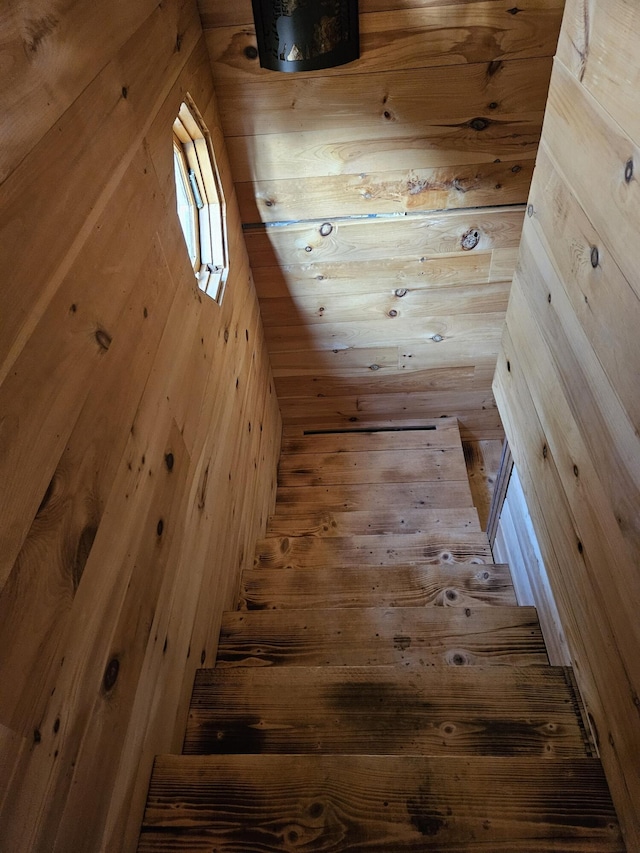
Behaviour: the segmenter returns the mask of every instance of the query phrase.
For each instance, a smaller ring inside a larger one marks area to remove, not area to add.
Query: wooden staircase
[[[483,851],[487,853],[542,853],[546,851],[624,851],[624,847],[600,763],[596,757],[571,669],[550,666],[534,608],[517,606],[507,567],[495,565],[472,504],[457,423],[447,418],[415,431],[315,435],[285,439],[280,466],[278,502],[265,539],[257,543],[254,569],[244,574],[238,610],[224,615],[216,668],[197,672],[182,756],[161,756],[156,759],[138,851],[205,851],[219,853],[266,853],[270,851]]]

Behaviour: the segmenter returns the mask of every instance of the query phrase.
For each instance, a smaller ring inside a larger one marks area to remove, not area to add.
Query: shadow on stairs
[[[217,853],[267,853],[271,851],[415,851],[509,853],[624,851],[616,816],[570,668],[550,666],[534,608],[517,606],[507,566],[494,565],[472,501],[456,421],[436,420],[431,430],[325,435],[284,439],[277,503],[266,538],[257,543],[254,568],[243,575],[238,610],[224,615],[216,668],[197,673],[182,755],[156,758],[138,851],[186,851]]]

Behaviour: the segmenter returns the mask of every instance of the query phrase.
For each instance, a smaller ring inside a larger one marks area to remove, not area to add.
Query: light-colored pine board
[[[415,260],[443,254],[462,253],[465,235],[474,234],[473,246],[465,251],[482,253],[494,249],[512,248],[518,245],[525,208],[517,206],[474,211],[460,210],[413,214],[404,218],[388,217],[364,221],[357,219],[340,219],[293,223],[285,227],[274,226],[247,230],[245,237],[252,268],[285,264],[326,261],[332,264],[348,262],[387,260],[392,253],[394,257]]]
[[[487,665],[545,665],[548,660],[535,608],[502,607],[459,610],[454,608],[398,608],[382,609],[227,612],[223,618],[215,667],[252,666],[369,666],[414,664],[464,666]],[[295,681],[295,671],[290,677]]]
[[[487,74],[487,62],[415,69],[409,74],[403,71],[383,71],[373,74],[311,77],[307,79],[284,80],[281,75],[219,89],[219,96],[225,134],[230,137],[273,134],[276,127],[281,134],[314,129],[321,123],[327,133],[347,126],[378,131],[384,126],[392,134],[411,125],[418,134],[422,125],[437,124],[463,124],[488,112],[488,122],[529,116],[543,110],[551,67],[549,56],[500,62]],[[489,102],[498,104],[493,110],[486,109]],[[481,130],[473,132],[479,137]]]
[[[387,534],[431,532],[445,531],[449,532],[472,531],[478,532],[480,528],[476,509],[428,509],[416,510],[390,507],[386,510],[363,512],[317,512],[302,516],[282,512],[269,518],[267,525],[267,536],[301,535],[322,537],[347,536],[362,534]]]
[[[587,6],[576,0],[570,0],[566,4],[566,10],[563,27],[558,45],[558,57],[591,95],[604,106],[612,118],[628,132],[636,144],[640,144],[640,120],[635,107],[637,94],[640,83],[640,70],[637,60],[637,34],[640,29],[640,11],[636,5],[626,0],[610,0],[606,3],[592,2]]]
[[[278,485],[283,487],[356,484],[361,483],[406,483],[418,481],[441,481],[464,480],[466,476],[465,461],[457,448],[447,449],[442,448],[422,450],[416,449],[409,455],[405,449],[401,449],[398,442],[397,449],[364,453],[358,452],[289,454],[281,459],[278,474]]]
[[[258,181],[238,183],[237,190],[242,217],[245,223],[291,221],[308,218],[309,211],[323,209],[329,217],[479,207],[526,203],[534,165],[533,159],[523,159],[519,161],[468,164],[426,169],[389,170],[385,171],[288,179],[277,181]]]
[[[168,853],[187,845],[195,853],[209,853],[212,843],[220,853],[285,853],[294,845],[306,844],[318,851],[433,853],[522,853],[625,853],[624,844],[599,762],[588,759],[555,761],[521,758],[445,758],[357,756],[162,756],[157,759],[138,849],[139,853]]]
[[[464,442],[463,447],[465,460],[473,501],[478,511],[482,528],[486,529],[495,484],[498,474],[502,452],[502,441],[498,440]]]
[[[294,680],[287,668],[268,667],[197,670],[183,749],[184,754],[239,753],[300,753],[534,756],[551,759],[590,756],[591,748],[578,711],[578,700],[569,669],[558,667],[366,667],[296,667]]]
[[[640,298],[640,287],[636,273],[640,259],[640,249],[633,238],[640,226],[640,186],[637,179],[625,180],[625,170],[629,161],[640,162],[640,139],[634,140],[625,129],[630,120],[624,120],[622,126],[613,120],[607,109],[608,102],[600,103],[583,87],[559,60],[554,66],[554,84],[551,88],[545,120],[545,143],[558,169],[600,236],[603,251],[612,255],[636,294]],[[635,93],[625,72],[625,78],[618,83],[620,89]],[[593,180],[595,167],[598,181]],[[587,137],[590,144],[583,145]],[[607,188],[604,193],[599,188]],[[635,22],[638,27],[636,12]]]
[[[327,487],[303,486],[299,487],[279,487],[277,494],[276,515],[282,512],[288,514],[293,511],[297,514],[305,515],[311,510],[349,511],[354,510],[358,511],[379,510],[394,506],[403,506],[412,509],[443,507],[450,508],[472,507],[472,502],[468,482],[453,481],[445,483],[426,482],[405,484],[374,484]]]
[[[394,169],[425,169],[467,164],[492,163],[497,159],[512,161],[514,165],[535,157],[543,116],[542,109],[491,122],[479,133],[470,124],[474,117],[484,117],[486,102],[479,108],[472,93],[467,114],[461,119],[429,121],[428,113],[415,113],[409,125],[385,120],[376,126],[345,125],[333,128],[329,136],[325,130],[311,129],[288,132],[229,137],[229,154],[236,182],[305,178],[311,176],[370,173],[381,172],[388,168],[391,156]],[[546,89],[549,72],[545,70]]]
[[[546,252],[551,255],[568,301],[603,368],[634,423],[640,422],[640,403],[637,392],[637,377],[640,373],[640,356],[635,329],[640,322],[640,300],[635,280],[626,279],[618,266],[616,256],[602,246],[602,239],[554,163],[551,151],[544,144],[541,148],[537,164],[537,181],[532,189],[531,200],[536,212],[530,223]],[[598,248],[597,266],[592,265],[591,254],[593,246]],[[615,346],[611,345],[611,330],[615,328]],[[619,316],[627,318],[628,322],[620,325]]]
[[[446,3],[391,11],[363,12],[360,16],[360,60],[334,69],[323,69],[322,76],[332,74],[356,74],[478,62],[553,55],[562,11],[562,0],[551,3],[543,1],[528,6],[524,15],[509,14],[500,0],[487,0],[474,4],[474,8]],[[228,85],[241,80],[269,79],[270,72],[260,68],[258,58],[251,59],[245,53],[248,47],[257,47],[254,27],[238,26],[214,29],[207,32],[207,42],[216,78]],[[306,77],[321,76],[316,72],[306,73]]]
[[[404,393],[431,391],[470,391],[474,389],[477,367],[471,364],[454,367],[440,367],[419,371],[395,370],[381,367],[375,363],[370,366],[359,371],[327,373],[316,375],[288,375],[275,377],[277,393],[280,399],[302,397],[334,396],[343,397],[361,393],[365,395],[396,393],[400,391]],[[491,360],[487,366],[493,376],[495,360]]]
[[[637,786],[637,777],[627,769],[638,765],[637,739],[634,734],[637,724],[636,691],[624,662],[629,647],[619,645],[614,636],[613,622],[600,602],[600,594],[594,588],[592,575],[585,573],[584,547],[563,488],[555,460],[531,397],[515,346],[507,328],[503,351],[499,359],[495,385],[505,421],[505,427],[523,485],[577,673],[581,692],[620,818],[627,836],[634,839],[637,834],[635,798],[629,794],[629,787]],[[609,576],[615,577],[615,565],[609,564]],[[595,570],[601,575],[606,560]],[[519,435],[521,444],[512,444]],[[616,608],[614,621],[620,618]]]
[[[93,80],[92,74],[103,67],[156,8],[156,3],[152,0],[137,3],[119,2],[107,8],[96,8],[88,15],[86,4],[79,0],[66,5],[65,15],[46,14],[47,4],[32,5],[25,3],[16,3],[0,12],[0,27],[3,33],[3,68],[5,84],[0,92],[0,111],[12,132],[4,138],[0,159],[0,184]],[[59,62],[62,51],[66,56],[66,63]]]
[[[262,305],[262,313],[265,327],[288,325],[321,325],[339,322],[359,323],[382,319],[387,316],[417,319],[453,314],[462,303],[466,314],[483,314],[506,310],[510,281],[470,285],[459,285],[448,288],[428,289],[417,289],[398,288],[379,295],[354,295],[349,293],[339,296],[327,296],[321,292],[307,297],[268,299]]]
[[[297,536],[271,537],[260,540],[256,543],[254,569],[333,567],[400,566],[434,564],[448,565],[454,563],[491,563],[491,550],[485,533],[465,532],[448,534],[443,532],[439,534],[424,533],[381,535],[371,534],[342,537],[322,538],[311,536]]]
[[[467,285],[480,284],[493,280],[497,281],[511,278],[516,258],[512,258],[514,249],[494,249],[489,252],[474,251],[429,257],[401,258],[389,257],[384,260],[335,263],[324,261],[255,268],[253,277],[260,300],[288,297],[294,299],[318,295],[325,296],[391,294],[398,289],[435,289],[463,284]],[[490,278],[490,269],[495,260],[496,267],[511,268],[511,273]]]
[[[257,610],[272,609],[296,609],[341,607],[423,607],[427,606],[462,607],[515,605],[516,601],[508,567],[504,565],[456,564],[443,567],[436,565],[393,568],[389,567],[359,569],[348,567],[337,569],[314,568],[310,569],[245,570],[243,574],[239,609]]]

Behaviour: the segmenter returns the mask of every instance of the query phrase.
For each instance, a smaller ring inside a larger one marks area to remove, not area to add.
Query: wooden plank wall
[[[134,850],[154,753],[179,750],[195,668],[214,660],[221,612],[235,601],[240,570],[252,562],[254,544],[273,505],[281,423],[216,105],[209,62],[195,0],[119,0],[104,7],[89,0],[39,1],[16,0],[0,12],[3,37],[0,94],[0,268],[2,272],[0,358],[0,849],[10,851]],[[231,269],[222,307],[198,293],[175,210],[171,126],[185,91],[191,93],[215,139],[227,198]]]
[[[640,621],[637,614],[640,595],[640,416],[639,375],[640,286],[638,276],[640,216],[640,112],[638,108],[640,7],[625,0],[569,0],[558,51],[519,263],[511,298],[495,385],[499,407],[528,502],[576,668],[630,851],[640,850]]]
[[[449,415],[459,417],[464,439],[502,439],[491,385],[541,124],[564,0],[408,0],[360,0],[361,59],[332,70],[290,75],[260,69],[249,0],[227,3],[199,0],[221,111],[284,420],[290,426],[340,426],[346,422],[419,423],[420,419]]]

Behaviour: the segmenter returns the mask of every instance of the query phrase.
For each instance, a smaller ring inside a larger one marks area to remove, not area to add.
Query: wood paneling
[[[361,58],[338,68],[293,75],[273,73],[259,67],[250,4],[243,1],[231,11],[202,0],[199,4],[216,83],[248,246],[263,310],[285,424],[341,425],[350,419],[402,423],[446,415],[458,417],[467,439],[501,439],[502,429],[493,404],[491,381],[522,222],[522,205],[527,197],[563,4],[562,0],[529,0],[516,6],[501,0],[364,0],[360,5]],[[444,337],[447,348],[429,346],[413,357],[435,334]],[[349,357],[331,358],[327,353],[349,347]]]
[[[5,272],[0,339],[1,478],[0,587],[0,747],[2,768],[0,846],[11,851],[128,850],[135,846],[153,755],[176,747],[175,729],[183,726],[194,669],[214,654],[222,610],[236,600],[240,568],[251,564],[252,547],[274,505],[280,419],[216,106],[209,62],[194,2],[117,4],[106,13],[78,0],[66,4],[18,2],[0,16],[8,22],[9,72],[1,86],[3,147],[1,167],[0,258]],[[171,123],[187,90],[203,114],[216,144],[227,201],[231,266],[224,303],[220,306],[198,293],[175,210]]]
[[[640,161],[637,104],[638,63],[635,48],[640,32],[640,10],[623,0],[579,2],[570,0],[551,88],[539,164],[533,184],[521,253],[495,385],[500,407],[568,641],[630,851],[640,848],[640,823],[636,806],[640,798],[640,742],[637,709],[640,686],[640,634],[637,621],[640,483],[637,328],[640,321],[637,276],[638,186],[633,167]]]

